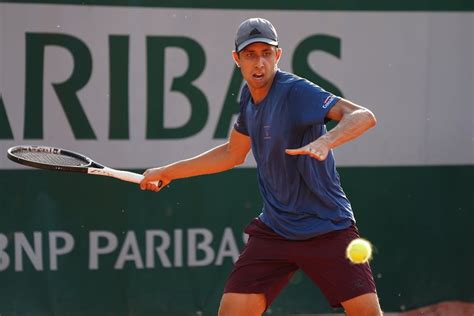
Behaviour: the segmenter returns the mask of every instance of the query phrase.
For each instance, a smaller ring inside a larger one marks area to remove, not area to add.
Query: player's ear
[[[276,57],[277,63],[281,57],[282,53],[282,49],[280,47],[276,47]]]
[[[240,61],[239,54],[235,51],[233,51],[232,54],[234,61],[236,64],[239,69],[240,67]]]

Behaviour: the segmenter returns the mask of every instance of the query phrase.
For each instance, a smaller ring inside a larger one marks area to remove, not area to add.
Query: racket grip
[[[141,174],[136,173],[127,171],[112,169],[113,168],[104,167],[103,169],[89,168],[88,173],[91,174],[102,175],[116,178],[125,181],[133,183],[140,183],[144,178],[145,177]],[[159,181],[155,181],[151,182],[160,187],[162,186],[162,181],[161,180]]]

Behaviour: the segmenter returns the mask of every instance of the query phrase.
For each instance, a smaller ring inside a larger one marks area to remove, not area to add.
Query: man
[[[282,53],[274,26],[268,21],[259,17],[244,21],[239,27],[236,36],[233,57],[246,82],[241,94],[240,113],[229,138],[226,143],[193,158],[176,162],[166,166],[147,170],[140,185],[142,189],[157,191],[176,179],[225,171],[243,163],[251,147],[257,164],[258,182],[264,204],[262,213],[246,227],[249,239],[226,283],[219,310],[221,316],[249,316],[262,314],[298,269],[302,269],[321,290],[333,307],[342,306],[348,315],[381,315],[373,277],[368,264],[353,265],[345,257],[345,250],[349,242],[359,236],[350,204],[341,188],[331,149],[357,137],[376,124],[376,119],[370,111],[351,102],[335,96],[306,80],[279,70],[277,65]],[[338,120],[337,126],[327,133],[325,125],[326,120]]]

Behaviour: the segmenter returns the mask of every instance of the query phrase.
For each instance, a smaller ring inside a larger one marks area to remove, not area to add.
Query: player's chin
[[[268,81],[269,80],[255,79],[254,79],[246,81],[250,84],[251,87],[255,89],[259,89],[265,87],[267,85]]]

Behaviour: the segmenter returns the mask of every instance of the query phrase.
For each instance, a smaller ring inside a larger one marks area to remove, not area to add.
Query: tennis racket
[[[144,177],[143,175],[131,172],[113,169],[98,163],[86,156],[75,152],[55,147],[41,146],[16,146],[8,149],[7,157],[14,162],[24,165],[36,168],[57,171],[85,173],[87,174],[105,176],[116,178],[125,181],[135,183],[140,183]],[[158,181],[156,184],[161,188],[162,182]]]

